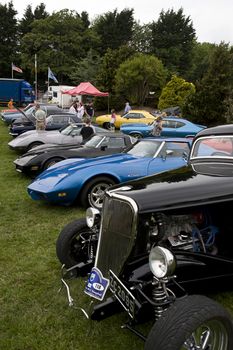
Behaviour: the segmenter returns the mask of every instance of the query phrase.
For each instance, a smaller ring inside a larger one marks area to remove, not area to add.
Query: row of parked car
[[[233,280],[232,225],[231,214],[233,207],[232,175],[233,165],[233,126],[228,125],[208,129],[199,126],[202,130],[192,140],[190,132],[183,137],[138,138],[131,134],[114,133],[101,129],[85,145],[80,145],[77,133],[73,138],[78,140],[76,144],[50,143],[31,148],[28,152],[15,161],[16,170],[32,175],[38,175],[28,187],[28,194],[33,198],[66,205],[78,202],[87,208],[86,217],[69,223],[59,234],[56,245],[57,256],[64,266],[62,280],[66,286],[69,301],[72,305],[68,281],[70,277],[89,276],[84,292],[98,301],[91,311],[84,313],[94,320],[101,320],[123,310],[127,312],[130,320],[124,326],[145,341],[145,349],[176,350],[186,349],[193,350],[201,349],[228,350],[233,348],[233,327],[230,314],[216,302],[202,295],[228,289]],[[141,334],[137,328],[137,324],[153,319],[155,323],[148,335]],[[168,118],[179,126],[185,119]],[[26,132],[8,144],[13,149],[12,142],[27,136]],[[71,126],[80,131],[81,125]],[[71,124],[59,132],[69,129]],[[128,127],[135,128],[129,122]]]

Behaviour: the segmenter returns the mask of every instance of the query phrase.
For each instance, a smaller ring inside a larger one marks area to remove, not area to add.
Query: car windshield
[[[194,143],[190,157],[190,161],[191,159],[204,158],[228,158],[232,158],[233,156],[233,137],[229,136],[224,136],[220,135],[222,136],[216,136],[204,137],[199,139]]]
[[[85,143],[85,147],[91,147],[89,148],[97,147],[101,141],[102,141],[104,137],[102,136],[96,135],[94,136],[89,140]]]
[[[161,142],[159,141],[140,141],[134,145],[127,153],[138,157],[154,157],[155,154],[158,150],[161,145]]]
[[[34,110],[35,110],[35,106],[31,106],[30,108],[23,112],[28,116],[31,115]]]
[[[63,135],[68,135],[77,127],[75,126],[71,124],[72,125],[69,125],[66,127],[62,129],[60,129],[60,133]]]

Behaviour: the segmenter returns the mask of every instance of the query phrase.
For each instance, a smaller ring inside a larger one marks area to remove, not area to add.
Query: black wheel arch
[[[46,165],[47,164],[53,160],[54,159],[58,159],[58,162],[64,160],[68,158],[60,156],[54,156],[56,155],[52,156],[52,155],[48,157],[50,158],[43,159],[41,163],[41,169],[45,169]]]
[[[37,141],[33,141],[35,142],[31,142],[27,147],[27,151],[32,149],[33,148],[37,146],[45,144],[43,143],[45,142]]]

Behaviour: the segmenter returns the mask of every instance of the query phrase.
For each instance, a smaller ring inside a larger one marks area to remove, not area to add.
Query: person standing
[[[155,122],[154,121],[154,126],[152,131],[152,135],[155,136],[161,136],[161,133],[163,129],[162,124],[162,120],[163,120],[162,116],[158,116]]]
[[[87,117],[91,119],[92,120],[94,116],[94,112],[93,103],[91,102],[89,102],[86,107],[86,110],[85,111],[87,115]]]
[[[83,118],[85,111],[84,107],[82,103],[83,102],[79,102],[77,109],[77,114],[78,118],[83,119]]]
[[[38,131],[45,130],[46,124],[46,112],[43,110],[41,108],[39,104],[40,103],[36,103],[35,108],[35,112],[36,126],[36,130]]]
[[[77,110],[77,103],[75,100],[71,105],[69,109],[69,113],[71,113],[77,115],[78,111]]]
[[[115,109],[112,109],[111,112],[110,125],[110,129],[111,131],[115,131],[115,126],[116,118]]]
[[[9,109],[13,109],[14,105],[13,107],[13,100],[12,97],[8,103],[8,107]]]
[[[95,132],[95,130],[94,126],[91,125],[91,120],[88,118],[87,117],[85,125],[81,128],[80,135],[82,136],[84,144]]]
[[[132,109],[128,101],[125,103],[124,115],[125,114],[127,113]]]

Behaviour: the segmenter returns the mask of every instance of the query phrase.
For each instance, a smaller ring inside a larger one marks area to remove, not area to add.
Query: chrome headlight
[[[86,222],[88,227],[91,228],[95,225],[100,221],[100,211],[97,209],[91,207],[86,210]]]
[[[174,273],[176,266],[175,258],[173,254],[167,249],[163,247],[157,246],[156,246],[151,249],[151,251],[149,255],[149,264],[151,272],[153,273],[155,277],[159,278],[163,278],[169,276],[170,276]]]

